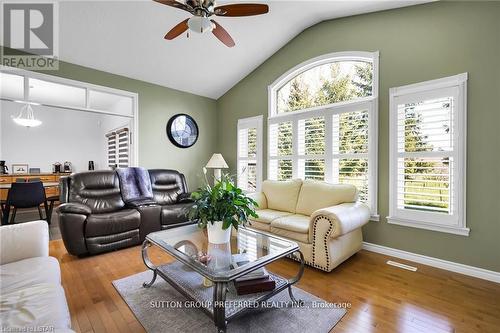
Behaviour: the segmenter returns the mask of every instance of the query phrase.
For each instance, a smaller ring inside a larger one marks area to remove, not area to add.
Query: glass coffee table
[[[150,232],[142,246],[142,255],[144,263],[153,273],[152,281],[143,283],[144,288],[150,287],[155,281],[158,275],[178,291],[199,307],[213,319],[218,332],[225,332],[227,322],[284,290],[288,289],[289,295],[293,302],[298,303],[293,294],[291,286],[299,281],[303,274],[304,268],[304,259],[296,242],[245,228],[240,228],[227,244],[210,244],[205,233],[195,224],[151,233]],[[233,284],[234,280],[260,268],[274,261],[288,256],[292,256],[301,262],[297,275],[290,279],[286,279],[273,273],[268,272],[270,278],[275,281],[275,289],[268,292],[261,292],[238,296]],[[148,256],[148,248],[153,245],[158,247],[176,259],[171,263],[155,266]],[[241,258],[242,254],[246,260],[235,268],[232,264],[235,257]]]

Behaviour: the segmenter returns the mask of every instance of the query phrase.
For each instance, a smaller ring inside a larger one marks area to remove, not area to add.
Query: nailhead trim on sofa
[[[330,263],[330,259],[329,254],[328,243],[330,239],[331,232],[333,231],[334,225],[333,221],[331,219],[324,216],[319,216],[315,218],[313,225],[313,243],[312,254],[313,262],[311,262],[304,260],[305,264],[324,271],[328,272],[332,271],[329,269]],[[326,255],[327,262],[327,266],[322,266],[315,263],[315,244],[314,240],[316,239],[317,221],[322,218],[328,220],[330,225],[324,238],[324,244],[323,244]],[[293,253],[289,257],[296,261],[300,261]]]
[[[323,216],[319,216],[315,218],[313,225],[313,245],[312,254],[313,262],[316,262],[315,256],[316,252],[315,250],[316,244],[315,239],[316,241],[316,235],[317,227],[319,219],[325,219],[330,222],[329,223],[329,228],[326,233],[324,239],[324,250],[325,250],[327,266],[325,267],[319,265],[313,264],[314,267],[327,271],[329,271],[330,261],[329,255],[328,242],[330,238],[331,233],[333,230],[334,223],[331,219]]]

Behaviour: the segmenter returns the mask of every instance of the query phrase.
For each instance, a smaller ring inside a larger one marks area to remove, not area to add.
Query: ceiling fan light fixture
[[[28,127],[36,127],[42,124],[42,121],[35,119],[33,109],[30,104],[26,103],[22,108],[18,116],[14,118],[12,115],[12,117],[13,121],[18,125]]]
[[[189,19],[187,23],[190,30],[197,33],[204,33],[212,31],[214,29],[214,25],[210,20],[209,18],[201,16],[194,16]]]

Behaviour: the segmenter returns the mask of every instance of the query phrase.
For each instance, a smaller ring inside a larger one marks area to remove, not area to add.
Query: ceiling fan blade
[[[153,1],[169,6],[184,10],[189,12],[192,13],[193,9],[189,6],[185,4],[179,2],[175,0],[153,0]]]
[[[188,30],[188,28],[187,21],[190,19],[186,19],[175,26],[164,36],[165,39],[170,40],[171,40],[177,37],[187,30]]]
[[[247,4],[232,4],[219,6],[214,9],[215,15],[220,16],[236,17],[243,16],[247,16],[258,15],[268,13],[269,9],[268,5],[262,4],[253,4],[249,3]]]
[[[214,23],[215,27],[212,31],[213,34],[223,43],[228,47],[232,47],[236,45],[234,41],[227,31],[215,21],[211,20],[212,23]]]

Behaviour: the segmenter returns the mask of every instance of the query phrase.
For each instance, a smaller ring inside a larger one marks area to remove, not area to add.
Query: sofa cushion
[[[157,203],[161,205],[174,204],[178,202],[178,198],[180,194],[188,192],[187,186],[184,175],[175,170],[159,169],[153,169],[149,171],[153,194],[153,200]]]
[[[308,216],[297,214],[287,216],[275,219],[271,223],[271,227],[276,228],[283,229],[299,233],[308,234],[309,231],[310,217]]]
[[[315,211],[319,209],[337,205],[342,203],[355,202],[357,199],[357,190],[355,186],[348,184],[331,184],[324,182],[305,180],[302,185],[298,199],[296,210],[297,214],[310,215]]]
[[[39,220],[0,227],[0,265],[9,263],[29,258],[47,256],[49,255],[49,234],[47,221],[43,221]]]
[[[193,203],[180,203],[176,204],[162,206],[161,215],[161,225],[170,225],[189,221],[188,214],[190,209],[193,205]]]
[[[6,264],[0,266],[0,289],[2,294],[14,290],[20,289],[41,283],[60,284],[61,280],[59,264],[56,258],[47,256],[48,257],[36,257],[22,260]]]
[[[277,181],[267,180],[263,182],[262,191],[265,195],[267,200],[267,208],[286,212],[295,213],[296,211],[297,200],[302,183],[302,180],[298,179],[293,179],[295,180]]]
[[[27,328],[29,330],[18,330],[28,332],[34,327],[44,327],[56,329],[69,329],[71,325],[70,315],[66,301],[64,290],[61,285],[52,283],[38,283],[18,289],[14,289],[7,292],[2,292],[2,311],[0,311],[0,321],[3,327]]]
[[[309,241],[308,234],[301,233],[288,230],[284,229],[276,228],[271,225],[270,230],[270,232],[278,236],[286,238],[303,243],[307,244]]]
[[[118,177],[115,171],[109,170],[103,170],[101,171],[95,171],[76,173],[70,176],[70,184],[68,201],[80,203],[89,207],[93,213],[101,214],[116,211],[122,209],[125,205],[122,199]]]
[[[256,212],[259,217],[257,218],[252,217],[251,216],[250,221],[257,221],[257,222],[269,224],[274,220],[281,217],[292,215],[292,213],[280,211],[269,209],[263,209],[261,210],[257,210]]]
[[[111,235],[131,230],[138,229],[140,224],[140,213],[134,209],[125,209],[111,213],[99,214],[93,214],[88,217],[85,229],[85,236],[89,237]]]
[[[247,226],[252,229],[256,229],[268,232],[270,231],[270,227],[271,225],[267,223],[263,223],[255,221],[251,221],[251,222],[252,223]]]

